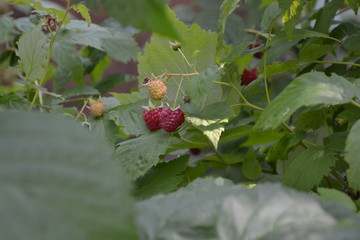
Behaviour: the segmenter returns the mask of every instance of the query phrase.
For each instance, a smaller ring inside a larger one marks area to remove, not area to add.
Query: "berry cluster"
[[[253,81],[257,79],[258,69],[256,68],[252,68],[254,69],[245,69],[242,74],[241,77],[241,85],[246,86],[250,84]],[[259,43],[253,43],[248,46],[248,49],[252,49],[261,46],[261,44]],[[256,52],[254,55],[255,58],[260,59],[262,58],[264,53],[262,52]]]
[[[143,118],[147,127],[150,131],[155,131],[161,129],[161,128],[168,132],[173,132],[177,130],[179,126],[181,126],[185,119],[184,114],[180,108],[174,109],[174,110],[169,107],[165,108],[161,107],[154,108],[144,107],[145,109],[143,113]]]

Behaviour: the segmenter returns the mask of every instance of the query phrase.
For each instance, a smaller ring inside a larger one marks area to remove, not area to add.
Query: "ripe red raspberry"
[[[246,69],[244,70],[242,75],[241,76],[241,85],[247,86],[249,84],[253,81],[257,79],[257,75],[258,71],[257,68],[255,68],[251,70],[250,71]]]
[[[148,88],[151,98],[155,100],[161,100],[165,95],[167,91],[167,88],[164,82],[160,80],[152,80],[145,84]]]
[[[143,118],[147,127],[150,131],[155,131],[160,129],[161,128],[160,124],[161,114],[163,110],[161,107],[159,107],[151,110],[145,109],[143,112]]]
[[[170,112],[169,110],[166,110],[165,114],[162,115],[161,122],[161,126],[164,130],[168,132],[172,132],[176,131],[179,126],[181,126],[184,121],[185,121],[184,114],[180,108],[177,109],[173,111],[170,108]]]
[[[248,47],[248,49],[252,49],[260,46],[263,44],[257,43],[252,43],[254,44],[250,44]],[[264,53],[262,52],[256,52],[254,55],[255,58],[261,59],[263,57]]]
[[[105,104],[103,102],[99,101],[95,101],[95,102],[90,103],[90,113],[95,117],[101,117],[103,115],[105,107]]]

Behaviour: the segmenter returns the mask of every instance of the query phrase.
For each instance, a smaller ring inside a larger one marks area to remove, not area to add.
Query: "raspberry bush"
[[[309,0],[287,1],[194,0],[182,5],[172,1],[115,0],[59,1],[60,5],[48,1],[15,0],[0,2],[0,173],[1,217],[0,235],[6,239],[175,239],[286,239],[358,239],[360,224],[360,176],[358,143],[360,139],[360,59],[358,13],[359,2],[338,0],[325,1]],[[112,66],[120,63],[125,67],[136,66],[137,71],[112,73]],[[109,16],[102,22],[92,22],[100,8]]]

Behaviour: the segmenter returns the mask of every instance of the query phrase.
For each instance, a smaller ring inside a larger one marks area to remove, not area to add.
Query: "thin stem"
[[[77,115],[75,119],[76,120],[82,115],[84,110],[86,106],[88,101],[86,100],[85,100],[83,105],[81,109]]]
[[[246,29],[245,32],[247,33],[261,36],[267,39],[273,38],[276,35],[272,34],[263,33],[257,30],[253,29]]]
[[[195,68],[192,67],[194,66],[191,65],[186,57],[180,48],[179,47],[178,51],[182,56],[183,57],[185,61],[188,65],[190,68],[190,69],[194,69],[195,72],[196,72]]]
[[[176,105],[178,97],[181,87],[183,81],[183,77],[182,77],[179,84],[176,94],[174,102],[174,104],[173,108],[176,108]]]
[[[194,72],[194,73],[183,74],[175,73],[163,74],[158,77],[168,76],[166,77],[177,76],[186,77],[198,75],[200,74],[198,72]]]
[[[350,62],[346,62],[330,61],[316,61],[312,62],[309,63],[322,63],[326,64],[327,63],[332,64],[347,65],[353,66],[360,67],[360,64]],[[306,64],[308,64],[307,62]]]
[[[335,171],[333,171],[332,174],[338,181],[342,183],[342,184],[348,191],[349,194],[353,199],[355,195],[353,192],[353,191],[347,182],[348,181],[346,181]]]
[[[355,106],[360,108],[360,104],[353,100],[350,102]]]
[[[267,102],[270,103],[271,101],[269,91],[268,85],[267,72],[267,51],[269,44],[270,46],[271,38],[267,38],[265,46],[264,57],[264,72],[263,70],[264,80],[265,90]],[[273,27],[273,23],[275,22],[272,22],[269,29],[269,33],[270,35]]]

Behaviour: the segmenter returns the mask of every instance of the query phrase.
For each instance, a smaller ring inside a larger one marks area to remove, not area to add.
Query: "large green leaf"
[[[214,66],[215,62],[216,48],[216,34],[203,30],[196,24],[187,27],[184,23],[176,19],[173,13],[171,20],[183,39],[180,43],[182,51],[191,65],[191,67],[189,67],[179,51],[175,51],[170,48],[169,39],[157,34],[153,34],[149,43],[146,44],[143,54],[138,57],[139,61],[138,67],[139,77],[139,83],[142,83],[145,77],[152,77],[152,75],[158,76],[165,73],[180,74],[194,73],[196,71],[199,73],[208,71],[209,68]],[[195,90],[189,90],[187,87],[191,81],[200,81],[210,85],[210,83],[198,76],[184,77],[175,76],[166,81],[167,89],[167,95],[169,102],[173,103],[181,81],[181,88],[187,91],[194,92],[199,89],[199,84],[193,83]],[[201,90],[201,95],[207,94],[207,104],[216,102],[221,100],[221,87],[214,84],[209,89],[208,85],[203,87],[208,91]]]
[[[41,79],[46,73],[45,70],[45,66],[47,62],[47,52],[44,48],[45,43],[47,38],[42,32],[40,27],[36,27],[30,31],[23,34],[20,38],[18,42],[18,48],[17,55],[19,56],[20,60],[21,67],[25,74],[25,78],[28,80],[33,81]]]
[[[300,190],[309,191],[313,187],[319,184],[324,176],[328,175],[331,170],[330,167],[334,167],[336,159],[335,154],[336,153],[325,150],[321,147],[316,147],[307,149],[300,153],[296,157],[290,164],[286,170],[283,181],[287,185],[295,188]]]
[[[145,1],[141,0],[134,0],[130,1],[126,0],[120,0],[116,1],[112,0],[103,0],[102,2],[107,13],[118,20],[125,25],[130,24],[140,29],[145,30],[149,30],[163,35],[169,37],[173,39],[178,39],[182,36],[178,33],[177,29],[172,22],[166,5],[164,0],[149,0]]]
[[[326,200],[331,201],[338,204],[350,209],[350,210],[355,211],[356,211],[356,206],[349,196],[343,192],[341,192],[335,189],[319,188],[317,190],[320,195],[320,198]]]
[[[360,225],[360,220],[357,215],[332,203],[326,203],[305,193],[300,193],[277,184],[267,184],[259,185],[252,189],[239,185],[234,185],[220,178],[210,178],[206,179],[197,179],[186,187],[168,195],[160,195],[138,203],[139,215],[137,221],[138,230],[143,239],[174,239],[175,235],[177,240],[209,239],[213,240],[256,239],[308,239],[331,240],[347,239],[356,240],[360,233],[358,229]],[[346,226],[342,223],[346,220]]]
[[[289,118],[296,110],[302,106],[309,106],[319,104],[337,104],[350,102],[355,95],[354,90],[354,86],[348,81],[346,79],[335,74],[329,77],[320,72],[310,72],[302,75],[293,80],[266,108],[259,118],[255,126],[255,127],[263,129],[273,129],[279,126],[283,122],[289,119]]]
[[[65,26],[59,37],[62,40],[70,43],[77,44],[94,47],[95,48],[104,51],[113,58],[119,61],[126,62],[131,59],[135,59],[136,55],[139,50],[137,44],[131,35],[128,33],[111,28],[107,28],[94,24],[87,25],[89,24],[86,21],[72,20],[69,24]]]
[[[189,159],[189,155],[181,157],[177,159],[170,160],[169,162],[164,162],[151,169],[146,175],[138,179],[136,182],[135,196],[139,198],[144,199],[151,197],[158,194],[165,194],[175,190],[179,184],[183,181],[185,176],[184,172],[187,167],[187,163]]]
[[[349,169],[347,171],[347,176],[350,186],[356,189],[356,190],[360,190],[360,163],[359,159],[360,153],[360,149],[358,146],[360,139],[360,120],[358,120],[353,126],[346,141],[346,145],[345,150],[346,153],[345,158],[349,165]]]
[[[0,193],[1,223],[0,230],[2,239],[36,239],[40,240],[89,239],[136,239],[131,220],[133,216],[132,201],[129,195],[129,183],[118,165],[113,162],[111,155],[113,151],[79,125],[81,124],[54,115],[22,112],[3,112],[0,116],[0,157],[1,167],[0,174],[1,182]]]
[[[314,28],[315,31],[323,33],[327,33],[329,29],[329,27],[333,24],[333,20],[335,17],[339,8],[341,8],[341,7],[344,2],[344,0],[333,0],[324,5],[325,6],[320,9],[319,12]]]
[[[140,136],[137,138],[121,142],[117,147],[115,155],[115,159],[121,164],[130,176],[134,180],[143,175],[152,167],[157,164],[159,160],[159,156],[165,153],[168,147],[171,143],[172,137],[163,131],[159,131]]]

